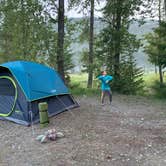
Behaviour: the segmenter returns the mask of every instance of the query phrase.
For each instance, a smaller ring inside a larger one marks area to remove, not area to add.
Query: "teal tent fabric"
[[[21,61],[13,61],[15,62],[10,62],[2,64],[0,66],[7,68],[8,68],[13,75],[17,81],[19,85],[24,93],[28,101],[32,101],[48,97],[58,95],[69,94],[68,88],[67,88],[57,72],[51,68],[44,65],[33,62]]]

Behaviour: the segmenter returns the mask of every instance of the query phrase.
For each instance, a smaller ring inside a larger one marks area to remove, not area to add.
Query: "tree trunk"
[[[121,21],[121,12],[120,5],[122,4],[118,4],[121,2],[119,1],[118,0],[117,7],[117,11],[115,21],[116,21],[115,26],[116,34],[117,34],[115,39],[114,39],[116,44],[115,45],[115,49],[114,62],[115,60],[114,67],[114,72],[115,82],[120,79],[120,37]]]
[[[88,88],[92,88],[93,78],[93,62],[94,54],[93,50],[94,36],[94,0],[91,0],[90,3],[91,3],[90,18],[90,26],[89,41],[89,60],[88,75],[88,82],[87,86]]]
[[[165,21],[166,19],[166,0],[164,0],[164,4],[165,16]]]
[[[162,86],[163,82],[162,68],[162,64],[161,66],[160,62],[158,62],[159,64],[159,72],[160,82],[160,86]],[[159,12],[159,26],[161,23],[161,0],[159,0],[159,10],[158,8]],[[159,55],[158,55],[160,58],[160,52],[159,50]],[[159,35],[161,36],[160,33]],[[159,59],[159,58],[158,57],[158,59]]]
[[[26,23],[25,16],[24,12],[25,12],[24,2],[25,1],[21,0],[21,5],[22,19],[22,54],[24,61],[26,59],[27,61],[28,56],[27,58],[26,49],[26,37],[27,39],[26,32]]]
[[[64,45],[64,0],[59,0],[58,16],[58,35],[57,50],[57,68],[58,72],[61,76],[63,80],[65,80],[64,67],[64,47],[63,49]]]
[[[163,66],[159,65],[159,71],[160,81],[160,85],[164,84],[163,83],[163,80],[162,67]]]
[[[155,74],[157,74],[157,66],[155,62]]]

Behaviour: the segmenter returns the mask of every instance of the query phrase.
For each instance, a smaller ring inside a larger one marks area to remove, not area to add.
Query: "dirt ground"
[[[65,112],[51,118],[49,126],[46,128],[41,129],[39,124],[34,125],[34,136],[32,131],[32,127],[21,126],[11,122],[5,121],[0,121],[0,166],[98,166],[166,166],[166,103],[163,101],[159,101],[140,97],[120,95],[114,95],[112,106],[108,104],[101,106],[98,97],[90,97],[84,96],[76,98],[80,104],[79,108]],[[46,130],[55,128],[65,134],[65,137],[54,141],[42,144],[35,140],[36,135],[43,134]]]

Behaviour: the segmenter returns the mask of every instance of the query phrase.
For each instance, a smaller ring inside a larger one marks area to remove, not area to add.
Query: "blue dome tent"
[[[25,125],[30,125],[32,121],[34,123],[39,122],[39,115],[38,104],[41,102],[48,102],[48,111],[49,117],[57,114],[69,109],[73,108],[78,107],[78,103],[77,103],[69,92],[68,89],[56,71],[46,66],[37,63],[24,61],[16,61],[12,62],[5,63],[0,65],[0,119],[13,121],[14,122]]]

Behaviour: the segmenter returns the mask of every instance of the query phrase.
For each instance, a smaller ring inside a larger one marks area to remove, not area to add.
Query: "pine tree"
[[[144,86],[143,76],[143,72],[142,68],[138,68],[135,60],[131,54],[130,53],[127,57],[126,55],[121,57],[120,66],[120,79],[116,85],[119,84],[119,86],[115,88],[121,93],[126,94],[136,94],[142,91]]]
[[[138,70],[141,70],[136,68],[135,62],[133,58],[128,58],[131,59],[126,61],[127,57],[132,57],[132,54],[139,48],[139,40],[137,40],[135,35],[129,33],[128,31],[130,24],[132,20],[130,19],[139,8],[142,2],[141,0],[134,1],[120,0],[115,0],[113,1],[107,1],[106,5],[103,10],[104,18],[103,16],[102,20],[105,24],[105,25],[104,29],[99,33],[98,40],[96,44],[96,56],[98,60],[95,61],[99,64],[95,64],[97,65],[101,65],[99,68],[102,66],[106,66],[109,73],[113,75],[114,77],[114,88],[118,91],[123,92],[124,90],[124,86],[128,85],[131,90],[133,90],[134,94],[136,90],[134,88],[130,88],[130,85],[135,85],[135,88],[136,87],[134,76],[138,73],[142,73],[143,72]],[[125,72],[126,74],[130,72],[133,73],[127,83],[127,78],[125,78],[125,74],[122,74]],[[142,86],[141,85],[142,81],[138,81],[139,85],[136,86]],[[133,84],[131,84],[131,81],[133,81]],[[141,74],[137,74],[140,75],[141,77]]]

